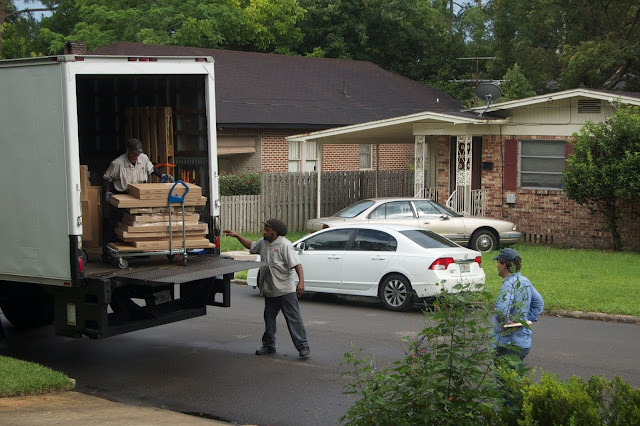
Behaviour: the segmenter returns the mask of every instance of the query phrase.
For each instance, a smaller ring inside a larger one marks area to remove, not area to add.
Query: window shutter
[[[570,141],[566,141],[565,144],[565,161],[573,152],[573,147]]]
[[[513,190],[517,189],[517,181],[518,173],[517,175],[518,153],[518,139],[506,139],[504,142],[504,161],[503,184],[503,188],[506,190]]]

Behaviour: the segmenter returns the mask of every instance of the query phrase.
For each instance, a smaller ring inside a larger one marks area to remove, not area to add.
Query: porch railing
[[[488,189],[470,190],[469,197],[465,197],[464,191],[460,191],[456,190],[451,194],[446,203],[447,206],[456,212],[465,216],[485,216],[486,212],[487,197]]]
[[[419,192],[414,195],[414,198],[424,198],[432,200],[437,201],[437,187],[426,187],[422,189]]]

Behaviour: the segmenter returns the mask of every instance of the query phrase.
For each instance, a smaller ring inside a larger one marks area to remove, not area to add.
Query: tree
[[[30,13],[56,10],[55,9],[58,2],[54,0],[41,0],[40,2],[44,7],[28,8],[17,10],[12,0],[0,0],[0,58],[5,57],[16,57],[14,56],[4,56],[2,51],[3,47],[3,37],[9,26],[17,19],[28,14],[28,18],[31,22],[26,23],[27,26],[33,26],[33,19]],[[24,28],[25,22],[22,22],[23,28],[14,29],[9,33],[12,35],[22,31],[24,34]],[[27,52],[24,51],[24,49],[18,48],[16,54],[26,56]],[[18,43],[27,43],[27,37],[22,37],[22,42],[18,41]],[[23,0],[28,3],[33,0]]]
[[[573,135],[575,140],[572,144],[574,151],[568,158],[563,178],[563,188],[567,197],[588,208],[604,215],[608,229],[611,234],[614,250],[622,250],[622,244],[620,231],[625,213],[640,199],[640,111],[638,107],[624,107],[619,104],[615,114],[604,123],[589,122],[577,133]]]
[[[505,82],[501,84],[502,90],[502,101],[515,100],[533,96],[536,94],[531,85],[522,72],[519,66],[516,64],[508,70],[504,77]]]
[[[640,88],[640,63],[637,53],[640,49],[640,5],[637,0],[622,0],[597,2],[586,0],[491,0],[488,7],[494,36],[494,46],[498,59],[496,65],[502,74],[514,64],[518,63],[538,94],[554,90],[581,87],[633,90]]]

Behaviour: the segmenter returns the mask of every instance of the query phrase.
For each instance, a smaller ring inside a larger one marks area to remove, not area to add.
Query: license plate
[[[458,265],[460,266],[460,272],[463,273],[469,273],[470,271],[470,264],[468,263],[462,263]]]
[[[169,290],[159,292],[153,294],[155,300],[155,304],[158,305],[172,301],[171,300],[171,295]]]

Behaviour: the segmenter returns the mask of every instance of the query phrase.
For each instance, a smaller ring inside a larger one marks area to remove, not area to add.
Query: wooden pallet
[[[158,169],[164,173],[174,174],[174,167],[170,166],[166,166],[163,164],[174,164],[174,142],[172,112],[172,107],[133,107],[125,109],[126,122],[125,125],[125,135],[126,139],[133,138],[139,139],[142,143],[144,152]]]

